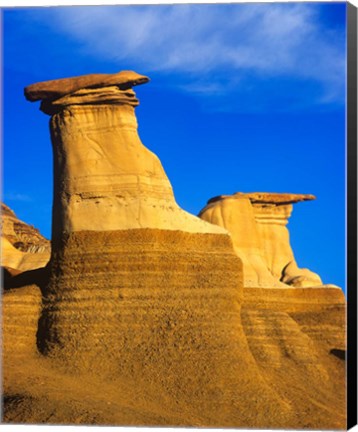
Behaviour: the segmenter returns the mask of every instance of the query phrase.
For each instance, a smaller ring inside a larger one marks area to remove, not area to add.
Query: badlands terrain
[[[2,205],[3,329],[3,423],[225,427],[346,429],[345,402],[345,298],[341,289],[333,285],[323,285],[320,276],[309,270],[299,268],[290,245],[287,223],[295,204],[316,198],[311,195],[269,193],[261,192],[224,195],[210,199],[197,217],[182,210],[175,201],[171,185],[158,157],[143,145],[138,135],[135,111],[138,101],[132,87],[150,81],[145,77],[129,70],[115,74],[97,74],[33,84],[24,89],[28,101],[41,101],[41,110],[49,115],[54,158],[54,194],[51,244],[34,228],[20,221],[9,207]]]

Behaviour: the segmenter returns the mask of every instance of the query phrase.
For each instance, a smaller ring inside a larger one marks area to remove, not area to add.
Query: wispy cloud
[[[31,202],[32,200],[33,199],[29,196],[28,195],[14,192],[9,192],[4,194],[4,201],[15,202]]]
[[[48,25],[81,44],[82,53],[111,61],[123,61],[145,71],[186,73],[190,91],[218,92],[218,87],[240,83],[241,78],[250,75],[260,78],[287,77],[315,81],[322,87],[320,102],[342,101],[344,97],[345,52],[344,31],[327,28],[321,18],[317,5],[306,3],[263,3],[257,4],[232,4],[148,6],[116,6],[52,8],[46,18]],[[225,75],[231,76],[225,81]]]

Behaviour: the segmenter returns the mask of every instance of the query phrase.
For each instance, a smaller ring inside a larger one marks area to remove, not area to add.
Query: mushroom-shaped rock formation
[[[104,231],[140,228],[155,228],[206,233],[225,233],[223,229],[204,222],[179,208],[175,201],[170,183],[158,158],[142,144],[137,132],[137,122],[133,108],[139,103],[131,86],[147,82],[149,78],[130,71],[126,71],[111,75],[91,75],[39,83],[30,86],[25,89],[25,94],[29,100],[42,100],[41,109],[52,116],[50,124],[54,155],[54,194],[52,242],[56,243],[66,233],[82,231]]]
[[[49,282],[43,289],[43,305],[37,337],[39,351],[61,370],[96,374],[106,380],[125,380],[140,393],[144,392],[150,401],[160,399],[166,413],[172,412],[163,424],[236,425],[266,426],[268,416],[277,424],[286,424],[292,412],[288,403],[266,384],[251,355],[240,322],[240,308],[243,286],[241,261],[234,252],[230,236],[225,229],[213,225],[183,211],[175,202],[171,186],[158,158],[142,144],[138,135],[134,108],[138,102],[131,87],[149,80],[131,71],[107,76],[88,76],[35,84],[24,91],[29,100],[42,100],[41,109],[51,115],[50,128],[54,154],[54,189],[52,251],[49,267]],[[172,419],[183,411],[187,412],[187,417],[179,422]]]
[[[280,281],[274,272],[292,258],[282,219],[290,212],[281,210],[300,198],[284,195],[244,194],[212,200],[204,216],[222,226],[215,226],[186,213],[177,206],[168,180],[158,158],[142,145],[138,136],[134,108],[138,102],[131,87],[149,80],[145,77],[129,71],[111,75],[92,75],[35,84],[24,90],[29,101],[41,100],[41,109],[52,116],[50,123],[55,170],[52,253],[46,271],[25,272],[13,278],[13,284],[3,297],[4,420],[8,422],[67,424],[138,425],[337,429],[345,429],[345,371],[343,357],[345,346],[344,296],[340,290],[292,288]],[[258,220],[279,220],[280,229],[266,232]],[[264,287],[243,288],[242,262],[253,283]],[[282,209],[263,218],[261,208],[269,204]]]
[[[238,256],[242,259],[244,266],[244,285],[255,287],[284,287],[288,285],[296,287],[305,287],[322,286],[322,281],[318,275],[307,269],[300,269],[297,265],[289,240],[289,232],[287,228],[288,219],[292,212],[292,203],[316,199],[313,195],[277,193],[243,193],[239,192],[232,195],[222,195],[209,200],[206,207],[200,211],[199,217],[214,224],[224,227],[231,233],[235,250]]]

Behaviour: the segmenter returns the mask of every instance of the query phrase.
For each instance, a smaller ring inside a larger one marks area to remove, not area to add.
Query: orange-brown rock
[[[243,328],[255,360],[270,386],[281,395],[285,395],[296,408],[297,415],[307,428],[313,429],[319,424],[321,428],[339,428],[346,423],[346,375],[345,371],[346,335],[346,321],[345,317],[346,303],[342,289],[330,287],[302,288],[252,288],[245,288],[241,315]]]
[[[237,198],[242,197],[248,198],[252,203],[269,204],[278,205],[287,204],[291,204],[304,201],[308,201],[316,199],[315,195],[307,194],[278,193],[264,192],[259,192],[249,193],[237,192],[231,195],[223,195],[217,196],[209,200],[207,204],[226,198],[233,197]]]
[[[2,326],[3,331],[2,336],[2,351],[4,362],[4,373],[11,373],[11,368],[14,363],[18,361],[26,361],[26,359],[37,355],[37,347],[36,336],[38,328],[38,322],[41,311],[41,292],[38,286],[32,285],[23,285],[25,286],[7,291],[2,298],[2,315],[3,319]]]
[[[290,244],[289,233],[286,225],[291,214],[293,203],[316,199],[313,195],[277,193],[239,193],[231,195],[223,195],[210,199],[206,207],[202,209],[199,215],[202,219],[225,228],[231,233],[236,253],[242,260],[244,264],[244,286],[263,287],[276,287],[288,285],[298,287],[322,286],[322,281],[318,275],[307,269],[300,269],[297,264]]]
[[[25,96],[29,101],[46,100],[54,100],[66,95],[71,94],[83,89],[92,89],[106,87],[115,86],[122,90],[126,90],[134,86],[148,82],[149,78],[132,71],[123,71],[113,74],[92,74],[68,78],[52,80],[33,84],[25,88]]]
[[[116,89],[106,84],[93,90],[77,89],[61,98],[45,95],[46,112],[53,113],[50,125],[55,158],[52,252],[49,281],[43,288],[43,306],[37,334],[37,343],[40,351],[59,372],[82,374],[95,374],[105,381],[126,380],[133,386],[147,391],[150,399],[162,398],[168,412],[187,410],[188,418],[181,418],[181,424],[222,425],[247,424],[264,425],[269,411],[278,423],[285,423],[291,410],[286,401],[277,398],[260,375],[247,346],[240,322],[240,308],[242,292],[242,264],[234,252],[229,234],[223,229],[203,221],[183,211],[175,202],[171,186],[158,158],[143,146],[138,136],[132,94],[128,90]],[[122,99],[113,104],[112,94],[121,95]],[[171,424],[171,415],[163,414],[167,424]],[[262,405],[266,410],[251,409]]]

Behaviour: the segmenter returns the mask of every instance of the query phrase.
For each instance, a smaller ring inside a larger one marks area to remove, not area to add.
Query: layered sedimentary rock
[[[54,156],[54,191],[52,249],[49,282],[43,289],[43,308],[39,324],[37,342],[39,350],[62,370],[89,373],[96,368],[96,375],[108,379],[130,379],[137,388],[149,389],[151,397],[162,394],[168,406],[188,407],[198,415],[203,409],[205,414],[200,424],[215,425],[251,424],[264,426],[269,412],[281,425],[286,422],[291,410],[288,403],[269,388],[261,376],[251,355],[240,322],[240,308],[242,292],[242,264],[234,252],[230,236],[225,229],[212,225],[183,211],[175,202],[171,186],[158,158],[142,144],[138,135],[134,107],[139,104],[131,87],[148,79],[126,71],[103,79],[72,78],[59,82],[41,83],[26,89],[25,93],[29,99],[42,99],[41,109],[52,116],[50,125]]]
[[[232,195],[223,195],[211,199],[199,215],[202,219],[225,228],[231,233],[236,253],[242,259],[244,266],[244,286],[263,287],[283,287],[287,285],[298,287],[322,286],[322,281],[318,275],[307,269],[300,269],[297,264],[290,244],[289,233],[286,225],[291,214],[293,203],[315,199],[313,195],[269,193],[236,193]]]
[[[52,254],[47,276],[40,280],[42,303],[36,337],[37,351],[33,351],[36,327],[29,321],[25,334],[11,333],[12,315],[20,322],[15,304],[24,293],[32,298],[28,315],[35,316],[40,292],[24,287],[5,293],[6,311],[5,340],[21,339],[27,358],[7,348],[4,389],[6,421],[117,425],[167,425],[345,429],[344,403],[344,301],[339,290],[318,288],[295,289],[279,281],[273,271],[281,255],[288,256],[285,234],[275,228],[269,232],[266,246],[262,242],[266,232],[259,227],[260,211],[254,205],[259,197],[231,197],[214,201],[222,204],[207,212],[209,222],[216,218],[221,226],[215,226],[186,213],[177,206],[168,180],[158,158],[142,145],[137,133],[134,107],[138,102],[130,87],[149,80],[131,71],[112,75],[94,75],[36,84],[27,88],[25,93],[29,100],[42,100],[41,109],[52,116],[50,123],[55,165],[55,181]],[[265,288],[244,288],[242,263],[249,269],[257,287],[258,278]],[[276,205],[288,205],[281,195],[275,197]],[[283,237],[285,246],[274,249]],[[272,220],[283,219],[274,212]]]
[[[3,272],[3,289],[8,290],[2,299],[2,330],[2,349],[4,361],[4,372],[17,358],[22,360],[36,353],[36,336],[41,308],[41,292],[38,286],[33,285],[33,281],[41,279],[39,273],[48,262],[50,257],[50,242],[42,236],[37,229],[18,219],[16,214],[2,202],[1,207],[1,264]]]
[[[345,367],[346,339],[346,321],[345,317],[346,303],[344,295],[341,289],[333,287],[292,288],[257,288],[250,287],[245,288],[241,314],[242,324],[251,351],[257,364],[268,382],[278,393],[287,397],[296,408],[297,417],[296,424],[300,423],[309,428],[340,428],[345,425],[346,401],[346,380]]]
[[[40,268],[45,266],[49,260],[50,256],[50,242],[41,235],[39,231],[35,228],[18,219],[13,211],[3,203],[1,205],[1,230],[2,234],[1,239],[2,250],[1,257],[1,266],[11,270],[24,271]]]
[[[175,202],[171,185],[158,158],[142,144],[137,132],[137,122],[133,108],[139,105],[131,86],[149,81],[147,77],[129,71],[111,75],[100,76],[100,80],[96,79],[97,75],[39,83],[28,87],[25,92],[30,101],[41,96],[42,100],[41,109],[48,113],[54,114],[51,119],[51,133],[55,158],[54,171],[55,190],[53,212],[53,225],[52,242],[56,243],[66,233],[88,230],[95,231],[141,228],[155,228],[196,232],[221,233],[226,231],[206,223],[180,209]],[[61,97],[53,100],[54,94]]]
[[[7,372],[6,367],[10,368],[17,358],[23,359],[36,354],[36,338],[38,327],[38,322],[41,310],[41,292],[39,288],[33,285],[7,291],[3,296],[2,303],[2,318],[3,316],[2,327],[3,331],[2,336],[2,350],[4,361],[4,372]]]
[[[318,286],[322,285],[321,278],[315,273],[307,269],[300,269],[297,264],[290,244],[289,233],[287,226],[288,220],[292,212],[294,203],[316,199],[313,195],[290,194],[254,193],[248,195],[254,210],[255,218],[263,245],[266,262],[270,271],[274,277],[289,285],[297,287],[305,287]]]
[[[323,286],[320,277],[308,269],[298,269],[289,240],[289,233],[286,226],[294,203],[315,198],[311,195],[258,193],[237,193],[233,195],[216,197],[210,200],[200,214],[203,219],[226,228],[231,233],[236,254],[242,259],[244,268],[244,293],[241,311],[241,322],[252,354],[263,375],[272,388],[285,397],[296,407],[297,416],[296,425],[304,419],[304,427],[312,428],[319,424],[321,428],[341,427],[345,422],[345,334],[346,330],[345,313],[345,298],[341,289],[333,286]],[[335,420],[331,415],[335,412]]]

